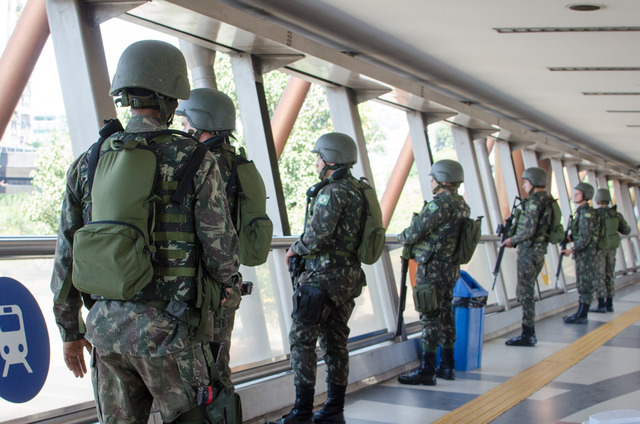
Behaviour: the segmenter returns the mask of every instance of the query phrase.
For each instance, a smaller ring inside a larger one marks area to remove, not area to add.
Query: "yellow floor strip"
[[[629,326],[640,320],[640,305],[592,331],[571,344],[491,390],[479,396],[457,409],[445,415],[431,424],[453,423],[458,424],[471,423],[476,424],[489,423],[496,418],[530,396],[565,371],[593,352]]]

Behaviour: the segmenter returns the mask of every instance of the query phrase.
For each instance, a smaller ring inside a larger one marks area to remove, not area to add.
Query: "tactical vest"
[[[451,207],[454,212],[447,223],[448,225],[441,225],[429,234],[426,239],[412,246],[412,255],[415,261],[419,263],[426,263],[431,259],[435,259],[446,262],[457,262],[451,260],[456,250],[462,228],[459,222],[464,218],[469,218],[468,210],[465,214],[466,209],[460,209],[452,199],[443,196],[442,198],[435,197],[434,202],[439,203],[437,207],[442,207],[445,202]]]
[[[331,248],[328,252],[323,252],[303,256],[306,270],[318,270],[322,268],[339,267],[345,266],[352,267],[356,267],[361,265],[357,255],[357,252],[360,241],[360,233],[362,229],[364,214],[358,212],[358,216],[353,223],[357,230],[356,232],[352,227],[347,227],[344,222],[340,221],[336,227],[332,236]],[[350,175],[330,183],[331,184],[349,184],[351,194],[355,203],[362,206],[358,209],[364,212],[364,201],[356,179]],[[317,196],[313,196],[309,205],[307,218],[304,222],[308,222],[313,216],[314,207],[317,200]]]

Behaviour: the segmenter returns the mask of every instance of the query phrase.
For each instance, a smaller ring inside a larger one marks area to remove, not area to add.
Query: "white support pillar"
[[[517,180],[514,170],[513,161],[511,154],[511,149],[508,142],[501,140],[496,140],[496,146],[502,168],[507,197],[512,203],[515,198],[520,196]]]
[[[569,177],[570,189],[571,197],[573,197],[573,191],[576,186],[581,182],[579,175],[578,170],[575,164],[569,164],[565,166],[567,170],[568,179]]]
[[[609,190],[606,174],[602,173],[596,173],[597,189],[605,188],[605,189]]]
[[[481,175],[478,164],[476,160],[474,147],[471,138],[469,130],[465,128],[454,125],[451,129],[458,160],[464,168],[465,178],[464,184],[466,197],[471,209],[471,217],[480,216],[488,217],[489,215],[483,188]],[[498,244],[484,243],[483,244],[489,262],[487,265],[492,271],[497,257]],[[509,305],[503,281],[500,273],[496,295],[498,304],[503,305],[505,309],[509,309]],[[493,234],[490,219],[483,219],[482,228],[482,234]],[[502,266],[506,265],[503,260]],[[494,199],[497,201],[497,194]]]
[[[217,85],[214,70],[214,64],[216,51],[209,49],[185,40],[179,39],[180,48],[184,55],[189,68],[193,84],[192,89],[203,88],[208,88],[217,89]]]
[[[558,159],[550,159],[551,167],[555,177],[557,187],[556,187],[559,194],[559,202],[563,216],[563,224],[566,229],[572,214],[570,199],[572,198],[564,176],[564,170],[562,162]],[[563,272],[561,270],[557,284],[563,291],[567,292],[567,282]],[[570,258],[566,258],[562,260],[570,260]],[[560,260],[559,255],[557,260]]]
[[[522,155],[524,168],[537,167],[539,166],[536,152],[532,150],[526,149],[522,149],[521,151]]]
[[[635,219],[631,220],[630,218],[634,218],[632,204],[629,192],[629,188],[627,184],[623,183],[617,179],[612,180],[614,192],[617,202],[617,209],[623,216],[627,222],[634,222]],[[621,246],[625,259],[625,264],[630,265],[637,266],[638,264],[637,254],[639,250],[638,241],[637,237],[630,238],[626,237],[622,239]]]
[[[476,158],[483,187],[484,195],[487,206],[487,215],[484,217],[490,230],[488,234],[493,235],[493,231],[499,223],[502,223],[502,219],[495,182],[489,160],[489,154],[486,139],[482,138],[473,141]]]
[[[330,114],[333,124],[334,130],[351,136],[355,140],[358,150],[358,161],[353,168],[353,175],[358,178],[363,176],[367,178],[370,184],[375,187],[361,122],[354,93],[346,87],[327,87],[325,90],[329,107]],[[384,250],[382,258],[372,265],[375,282],[367,281],[373,304],[378,303],[382,309],[383,319],[389,331],[394,331],[396,324],[396,314],[398,305],[391,302],[395,297],[389,293],[397,292],[396,284],[388,251]]]
[[[412,143],[412,147],[414,156],[414,160],[418,173],[423,199],[427,201],[431,201],[433,197],[431,189],[431,179],[430,175],[433,158],[431,157],[428,137],[426,129],[426,120],[423,113],[415,111],[408,111],[406,115],[409,127],[409,131]]]
[[[598,183],[595,171],[591,170],[588,170],[586,174],[587,180],[587,182],[593,186],[596,191],[598,188]]]
[[[361,121],[355,100],[354,93],[349,89],[345,87],[328,87],[325,89],[331,117],[335,131],[347,134],[355,140],[358,150],[358,161],[353,168],[353,174],[358,178],[363,176],[367,178],[372,186],[374,186],[374,182],[367,151]]]
[[[78,156],[90,147],[98,138],[98,132],[104,120],[116,117],[115,106],[109,94],[110,82],[101,34],[99,26],[90,26],[85,13],[84,2],[77,0],[46,0],[47,12],[56,59],[74,157]]]
[[[260,67],[257,58],[245,53],[238,53],[230,55],[240,113],[249,157],[254,161],[264,181],[268,197],[267,202],[267,213],[273,222],[274,230],[274,235],[290,235],[288,219],[280,177],[264,90],[262,76],[257,71]],[[284,257],[285,249],[275,249],[270,256],[272,257],[272,273],[276,278],[273,285],[274,293],[281,308],[278,308],[283,344],[288,348],[288,330],[291,324],[291,312],[292,308],[291,299],[293,292]]]
[[[260,172],[265,184],[268,197],[267,202],[267,212],[274,224],[274,235],[290,235],[290,231],[275,150],[268,111],[265,98],[262,76],[256,70],[260,68],[257,57],[244,53],[236,53],[230,55],[240,113],[248,152]]]

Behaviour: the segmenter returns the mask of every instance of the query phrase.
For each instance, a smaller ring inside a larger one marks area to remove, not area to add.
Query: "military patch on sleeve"
[[[329,196],[325,194],[320,194],[317,199],[316,204],[321,205],[327,205],[329,201]]]
[[[429,202],[427,205],[428,210],[431,212],[435,212],[438,208],[438,206],[433,202]]]
[[[532,211],[534,211],[538,209],[538,205],[533,203],[529,205],[528,209]]]
[[[593,215],[589,212],[585,212],[584,217],[587,218],[591,218],[592,216]]]

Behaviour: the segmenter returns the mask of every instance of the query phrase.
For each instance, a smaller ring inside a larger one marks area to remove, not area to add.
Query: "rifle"
[[[408,271],[409,256],[404,254],[408,249],[410,252],[410,246],[404,247],[403,253],[401,259],[401,274],[400,291],[398,308],[397,313],[397,324],[396,329],[395,336],[399,336],[402,334],[403,320],[403,313],[405,309],[406,304],[407,288],[407,283],[406,283]]]
[[[292,284],[295,291],[298,281],[299,276],[300,276],[304,269],[303,263],[304,259],[299,255],[295,255],[289,258],[289,271],[291,278]]]
[[[567,245],[569,242],[571,228],[573,219],[573,215],[571,215],[568,222],[567,227],[564,233],[564,238],[559,244],[560,248],[560,252],[566,249]],[[560,253],[558,265],[555,276],[556,277],[555,284],[555,289],[559,288],[558,287],[559,277],[562,270],[562,262],[565,255]]]
[[[522,204],[522,199],[518,196],[516,196],[509,216],[506,220],[504,224],[499,224],[496,231],[497,235],[501,237],[500,243],[502,244],[509,236],[517,208]],[[497,260],[494,269],[493,274],[494,278],[492,287],[492,291],[494,290],[499,272],[504,253],[505,246],[501,245],[498,254]]]

